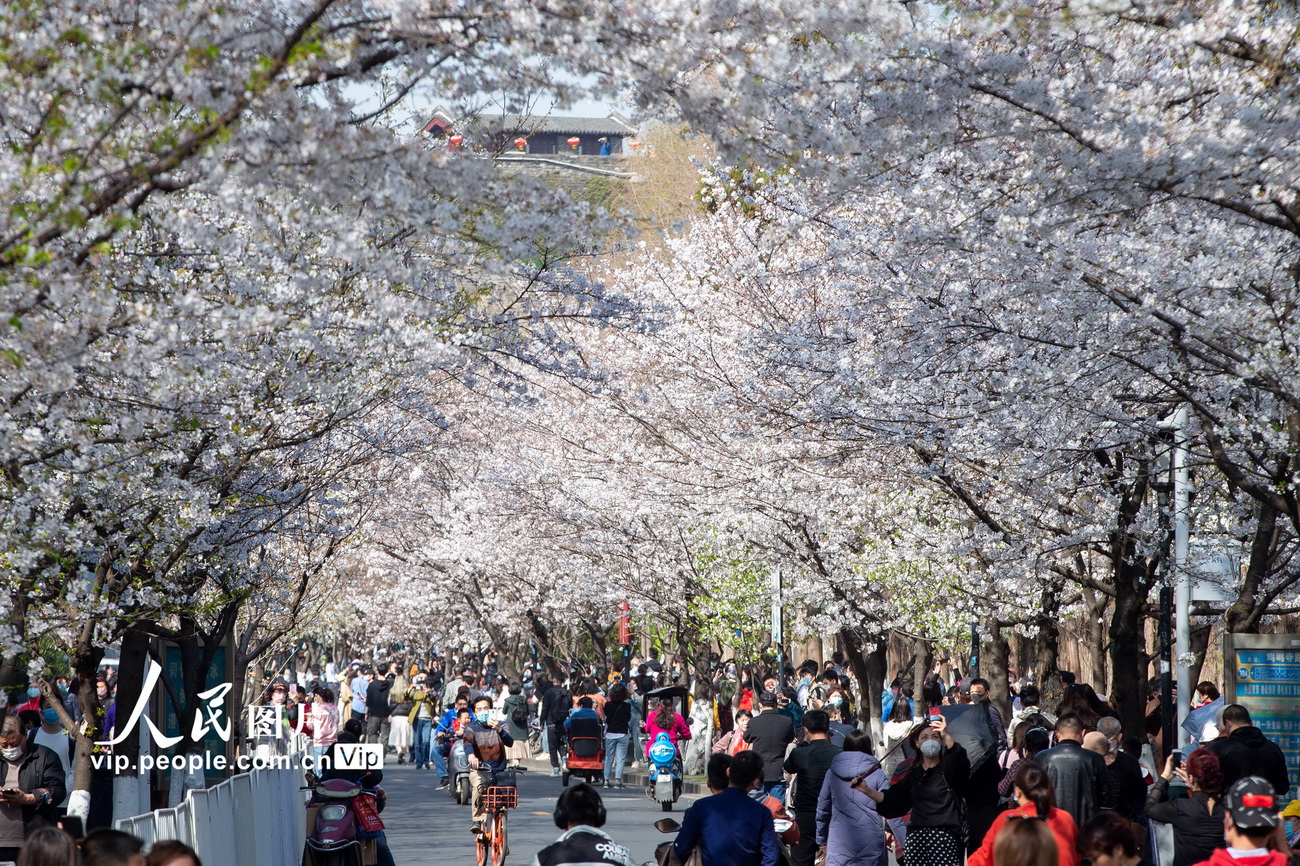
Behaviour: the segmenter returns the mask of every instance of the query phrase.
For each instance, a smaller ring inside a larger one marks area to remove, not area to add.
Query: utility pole
[[[777,648],[777,673],[778,689],[783,690],[785,686],[785,669],[783,624],[782,577],[781,568],[773,570],[773,580],[772,627],[773,640]]]
[[[1190,711],[1190,700],[1193,688],[1190,678],[1191,638],[1190,634],[1191,578],[1187,565],[1190,529],[1190,492],[1186,427],[1188,422],[1188,410],[1185,404],[1175,414],[1173,421],[1174,437],[1172,459],[1174,511],[1174,558],[1176,585],[1176,651],[1175,658],[1177,666],[1177,730],[1180,731]],[[1168,747],[1173,748],[1179,744],[1173,741]]]

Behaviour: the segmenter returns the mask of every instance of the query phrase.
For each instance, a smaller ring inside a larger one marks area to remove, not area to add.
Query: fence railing
[[[290,769],[258,769],[231,777],[210,788],[190,790],[180,805],[117,821],[114,827],[143,839],[149,848],[157,841],[178,840],[194,848],[204,864],[211,866],[281,866],[300,862],[305,838],[305,805],[307,792],[301,791],[303,772],[295,755]]]

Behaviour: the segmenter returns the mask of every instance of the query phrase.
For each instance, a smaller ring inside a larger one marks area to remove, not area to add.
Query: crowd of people
[[[1170,866],[1233,862],[1240,866],[1279,866],[1300,836],[1300,804],[1280,809],[1291,785],[1285,756],[1239,705],[1222,706],[1193,743],[1178,751],[1165,748],[1157,718],[1143,736],[1126,735],[1105,698],[1064,671],[1052,690],[1062,699],[1045,707],[1037,682],[1010,682],[1011,711],[1006,720],[990,699],[991,684],[977,677],[944,682],[932,675],[917,693],[901,675],[880,696],[881,717],[874,727],[862,721],[864,698],[838,657],[766,674],[724,663],[716,668],[707,782],[712,793],[688,808],[670,857],[726,866],[813,866],[887,866],[891,851],[906,866],[1077,866],[1084,857],[1095,866],[1139,866],[1152,860],[1152,825],[1167,825],[1174,830]],[[479,656],[350,663],[310,674],[269,678],[256,703],[276,709],[281,731],[250,732],[252,748],[283,749],[289,730],[308,738],[318,758],[340,742],[377,742],[400,763],[436,773],[439,789],[448,786],[447,751],[455,740],[465,744],[476,792],[495,772],[523,766],[532,755],[549,756],[553,775],[562,772],[567,732],[577,719],[598,719],[605,741],[604,787],[618,789],[660,732],[680,747],[693,738],[692,727],[669,699],[657,700],[656,688],[693,684],[689,675],[651,655],[596,669],[572,662],[563,676],[532,669],[513,681],[500,674],[490,652]],[[75,746],[64,722],[80,720],[75,683],[60,679],[4,696],[10,708],[0,727],[0,859],[27,864],[198,864],[198,855],[178,843],[158,843],[145,855],[139,841],[117,831],[97,830],[83,837],[64,818]],[[627,852],[600,830],[605,810],[595,786],[567,787],[555,815],[563,837],[538,855],[538,863],[628,863]],[[973,752],[949,728],[950,721],[970,712],[985,720],[984,746]],[[110,730],[114,724],[115,676],[105,668],[96,684]],[[1197,686],[1196,705],[1219,701],[1218,689],[1208,681]],[[1158,683],[1152,683],[1152,712],[1158,715]],[[572,860],[596,850],[607,859]],[[393,862],[382,839],[379,862]]]
[[[709,786],[716,793],[689,808],[674,853],[684,863],[693,852],[704,851],[703,862],[723,866],[776,866],[780,844],[789,863],[811,866],[823,856],[826,866],[886,866],[891,849],[904,866],[1077,866],[1085,858],[1095,866],[1138,866],[1154,859],[1152,823],[1170,825],[1174,842],[1168,866],[1227,863],[1278,866],[1297,854],[1290,847],[1300,836],[1300,803],[1282,810],[1291,785],[1284,753],[1257,728],[1242,705],[1223,706],[1201,736],[1178,750],[1164,750],[1156,725],[1149,736],[1125,736],[1113,710],[1093,688],[1062,672],[1058,705],[1044,708],[1037,683],[1009,683],[1013,710],[1007,722],[990,700],[990,683],[976,676],[946,686],[935,676],[923,683],[919,702],[909,698],[913,690],[900,676],[882,695],[881,737],[875,739],[841,708],[853,699],[847,688],[840,701],[833,661],[821,673],[814,663],[793,672],[795,684],[779,691],[771,678],[742,710],[737,704],[734,727],[716,737]],[[794,838],[776,840],[759,810],[740,803],[773,797],[792,812]],[[1219,699],[1218,690],[1209,682],[1198,685],[1197,706]],[[980,734],[973,753],[952,735],[950,720],[966,735]]]

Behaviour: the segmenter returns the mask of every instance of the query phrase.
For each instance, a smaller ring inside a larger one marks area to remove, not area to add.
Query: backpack
[[[567,691],[563,689],[558,689],[552,699],[548,721],[553,724],[562,725],[568,717],[572,701],[571,697]]]
[[[529,719],[529,709],[526,701],[521,701],[515,705],[511,712],[510,720],[516,727],[527,730]]]

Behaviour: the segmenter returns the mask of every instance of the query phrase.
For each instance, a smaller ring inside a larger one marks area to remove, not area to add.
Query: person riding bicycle
[[[461,734],[471,770],[472,808],[473,832],[477,835],[481,834],[485,813],[482,803],[483,790],[491,785],[496,773],[504,771],[507,767],[506,747],[513,744],[513,738],[500,722],[492,717],[492,699],[482,695],[474,701],[474,717]]]
[[[627,848],[618,844],[608,835],[599,829],[605,824],[606,810],[599,793],[590,785],[583,783],[564,790],[558,799],[553,815],[556,826],[565,831],[557,841],[539,851],[532,861],[532,866],[563,866],[567,864],[584,864],[594,866],[637,866]]]

